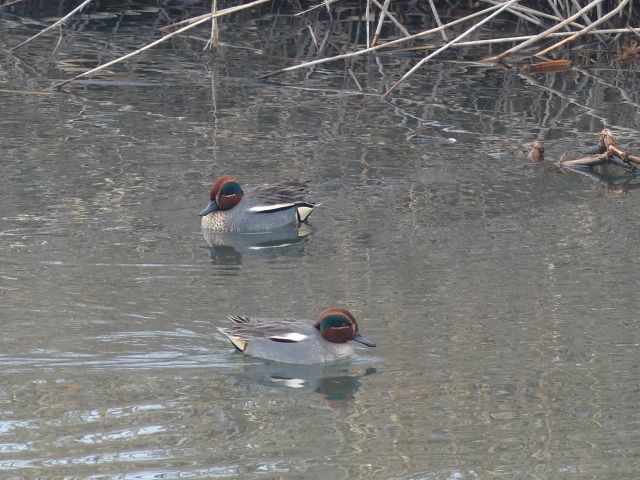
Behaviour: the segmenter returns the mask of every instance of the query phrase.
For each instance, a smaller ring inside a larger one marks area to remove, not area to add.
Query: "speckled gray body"
[[[202,217],[201,226],[205,228],[218,231],[231,232],[257,232],[273,230],[288,226],[294,226],[298,224],[298,209],[300,205],[309,206],[313,205],[303,199],[307,191],[293,193],[292,186],[302,189],[307,183],[290,182],[285,184],[275,185],[253,185],[243,187],[244,195],[238,204],[229,210],[218,210]],[[272,212],[253,212],[249,210],[253,207],[262,207],[266,205],[282,204],[291,203],[291,207]]]
[[[297,225],[298,221],[297,214],[297,206],[293,206],[289,208],[275,212],[252,212],[248,210],[252,207],[263,205],[260,199],[245,196],[235,207],[229,210],[219,210],[202,217],[202,227],[218,231],[233,232],[257,232],[276,229],[291,225]]]
[[[353,352],[352,346],[348,343],[331,343],[324,339],[314,325],[314,321],[282,318],[258,318],[236,317],[243,319],[245,323],[239,323],[227,328],[218,328],[223,334],[235,336],[247,342],[244,353],[253,356],[276,362],[303,364],[314,364],[335,361],[351,356]],[[282,333],[293,332],[308,336],[304,340],[297,342],[282,342],[269,339],[265,335]]]

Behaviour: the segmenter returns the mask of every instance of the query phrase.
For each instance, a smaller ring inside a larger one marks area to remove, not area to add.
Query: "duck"
[[[529,151],[528,157],[532,162],[536,163],[540,163],[544,161],[544,148],[543,144],[539,141],[535,141],[525,145]]]
[[[286,181],[273,184],[249,185],[242,187],[236,178],[230,175],[223,175],[214,182],[210,189],[210,202],[199,214],[202,218],[201,223],[202,227],[211,230],[225,232],[261,232],[273,230],[288,226],[296,226],[306,221],[313,210],[318,204],[305,200],[308,193],[308,181]]]
[[[234,325],[227,327],[218,327],[218,330],[228,338],[237,350],[247,355],[275,362],[298,364],[319,364],[343,359],[352,356],[354,352],[350,341],[358,342],[369,347],[376,347],[375,343],[365,338],[360,334],[356,320],[352,313],[345,309],[333,307],[322,311],[315,321],[295,318],[263,318],[233,315],[228,317]]]

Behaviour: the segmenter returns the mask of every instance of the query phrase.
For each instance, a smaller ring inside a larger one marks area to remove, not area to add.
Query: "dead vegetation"
[[[297,70],[308,71],[322,64],[333,62],[347,62],[372,54],[399,55],[413,54],[415,61],[413,66],[388,88],[383,97],[389,95],[395,88],[428,62],[439,62],[451,50],[463,48],[469,61],[500,62],[510,67],[520,66],[530,73],[552,73],[572,68],[568,58],[554,58],[549,55],[566,57],[572,51],[588,48],[608,48],[620,53],[616,58],[621,61],[636,61],[640,51],[634,38],[640,33],[632,25],[638,25],[638,7],[630,0],[593,0],[584,5],[574,0],[555,0],[532,2],[518,0],[416,1],[398,2],[367,0],[366,4],[345,0],[328,0],[317,3],[296,1],[278,2],[271,0],[258,0],[225,8],[225,2],[213,0],[205,13],[163,27],[164,36],[129,53],[58,83],[54,87],[58,89],[78,79],[91,76],[190,30],[208,25],[209,34],[204,49],[216,49],[225,44],[219,26],[240,19],[268,16],[297,20],[307,27],[297,33],[296,41],[303,46],[286,67],[267,72],[256,72],[256,79],[265,79]],[[67,15],[27,40],[14,47],[14,51],[48,33],[59,35],[70,18],[92,7],[93,0],[85,0]],[[350,47],[336,38],[345,35],[352,39]],[[503,35],[502,31],[517,31],[518,35]]]

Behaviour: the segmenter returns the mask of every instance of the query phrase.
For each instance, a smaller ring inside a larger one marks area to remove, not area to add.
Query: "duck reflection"
[[[320,395],[330,408],[345,408],[354,397],[361,385],[360,379],[378,373],[374,367],[368,367],[363,373],[356,375],[350,375],[348,365],[306,365],[290,364],[273,362],[273,363],[248,364],[240,374],[236,375],[236,381],[241,385],[257,391],[258,394],[271,393],[279,393],[304,394],[315,393]]]
[[[218,265],[240,266],[244,257],[274,257],[282,255],[302,255],[312,229],[307,225],[303,225],[298,228],[285,228],[267,232],[247,233],[218,232],[203,228],[204,237],[208,245],[201,247],[209,252],[211,259]]]

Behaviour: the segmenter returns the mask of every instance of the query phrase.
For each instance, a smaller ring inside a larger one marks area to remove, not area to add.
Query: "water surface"
[[[374,57],[355,68],[370,96],[361,98],[342,64],[260,85],[244,81],[287,61],[230,46],[209,54],[196,39],[179,39],[114,69],[106,78],[124,83],[87,83],[40,95],[47,86],[88,66],[106,32],[89,30],[68,37],[59,53],[53,55],[54,40],[42,41],[10,55],[5,51],[30,35],[21,25],[0,22],[2,168],[0,198],[0,371],[0,470],[6,478],[77,478],[110,479],[254,477],[277,478],[633,478],[640,458],[637,399],[639,345],[637,258],[640,194],[631,187],[619,190],[553,166],[565,152],[577,156],[594,144],[605,122],[627,149],[638,150],[638,80],[632,74],[603,83],[607,71],[577,70],[542,77],[457,61],[424,68],[385,103],[378,98],[405,60]],[[239,355],[215,330],[231,314],[313,317],[333,304],[354,311],[364,335],[377,343],[377,349],[358,348],[355,359],[335,365],[304,368],[273,365]],[[319,206],[303,234],[263,249],[247,242],[205,237],[196,214],[205,206],[211,180],[229,173],[248,183],[309,178]],[[123,26],[109,31],[105,57],[120,55],[147,42],[156,30]],[[544,141],[548,161],[531,165],[519,145],[535,139]],[[433,138],[428,143],[407,142],[412,132]],[[238,25],[226,37],[242,36]]]

